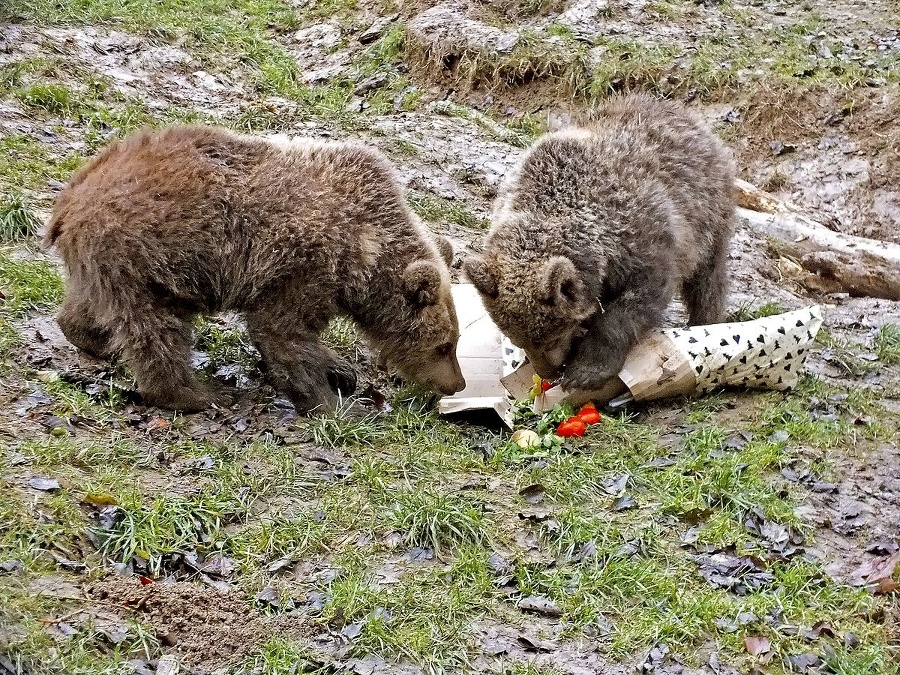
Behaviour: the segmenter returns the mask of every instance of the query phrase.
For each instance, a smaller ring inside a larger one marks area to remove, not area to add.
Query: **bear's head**
[[[472,254],[464,261],[464,271],[481,295],[489,314],[500,330],[516,345],[524,350],[536,372],[544,379],[551,380],[558,376],[576,342],[585,333],[584,324],[597,310],[598,304],[589,294],[581,277],[571,259],[563,256],[554,256],[547,259],[513,260],[494,255],[482,256]]]
[[[437,242],[440,255],[411,261],[401,272],[400,279],[399,309],[396,302],[389,311],[395,314],[381,334],[372,336],[380,352],[380,362],[391,367],[404,377],[441,394],[451,395],[465,388],[465,382],[456,354],[459,337],[459,326],[450,284],[449,266],[453,253],[452,247],[446,239],[438,238]]]

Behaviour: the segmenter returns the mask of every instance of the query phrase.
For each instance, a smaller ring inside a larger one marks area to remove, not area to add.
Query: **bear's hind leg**
[[[347,396],[356,389],[356,375],[352,367],[321,342],[314,332],[298,328],[296,324],[290,325],[283,318],[287,314],[267,308],[265,312],[253,312],[246,316],[249,334],[260,353],[266,366],[268,378],[275,388],[288,394],[298,411],[303,412],[334,408],[339,395]]]
[[[208,408],[212,401],[211,396],[196,379],[190,366],[190,351],[192,343],[192,334],[189,322],[183,318],[161,309],[148,307],[128,314],[125,318],[119,338],[124,358],[133,369],[139,391],[147,403],[165,408],[187,412],[195,412]]]
[[[723,318],[727,293],[727,253],[724,249],[715,253],[700,265],[691,277],[683,280],[681,289],[683,301],[688,311],[689,319],[689,325],[706,325],[720,322]]]
[[[98,323],[94,315],[92,308],[81,292],[76,288],[70,288],[57,315],[57,323],[68,341],[80,350],[96,358],[107,361],[114,353],[111,344],[112,332]]]

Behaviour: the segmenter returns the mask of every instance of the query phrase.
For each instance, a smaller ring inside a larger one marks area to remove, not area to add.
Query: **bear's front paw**
[[[329,386],[334,393],[338,393],[343,396],[347,396],[351,394],[356,390],[357,384],[357,374],[350,364],[342,360],[338,360],[327,369],[327,378]]]
[[[561,380],[561,385],[563,389],[567,391],[582,390],[597,390],[602,388],[604,384],[617,374],[617,373],[602,364],[587,364],[579,365],[567,366]]]

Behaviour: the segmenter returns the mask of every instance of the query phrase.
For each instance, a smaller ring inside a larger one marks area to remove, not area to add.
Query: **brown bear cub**
[[[338,395],[351,393],[357,381],[352,368],[319,340],[330,318],[342,314],[353,318],[384,360],[410,379],[447,395],[463,389],[465,384],[455,353],[460,331],[451,295],[448,263],[449,241],[432,241],[406,204],[403,192],[388,161],[379,153],[362,145],[305,139],[279,140],[237,135],[223,129],[186,126],[139,133],[109,147],[78,171],[57,199],[44,244],[57,246],[68,272],[68,288],[57,322],[68,339],[79,348],[101,358],[120,353],[133,370],[139,390],[150,404],[191,412],[208,406],[213,398],[196,380],[190,368],[191,322],[196,316],[228,310],[242,313],[273,385],[287,393],[301,412],[335,404]]]
[[[544,135],[526,152],[500,188],[483,254],[469,256],[463,267],[483,297],[491,317],[512,342],[524,349],[538,374],[551,381],[562,373],[562,385],[568,389],[595,389],[618,373],[631,347],[650,330],[662,324],[666,308],[679,288],[693,325],[721,321],[726,294],[726,262],[735,219],[733,162],[723,144],[681,105],[636,95],[609,100],[590,124]]]

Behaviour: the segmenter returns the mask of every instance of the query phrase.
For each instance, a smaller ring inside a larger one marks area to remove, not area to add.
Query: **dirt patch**
[[[747,179],[784,199],[798,204],[828,226],[846,233],[900,243],[900,132],[894,123],[900,111],[900,90],[893,88],[838,92],[815,88],[801,94],[784,89],[759,89],[744,101],[720,112],[719,126],[737,155]]]
[[[221,593],[211,588],[187,582],[141,584],[138,579],[113,577],[96,583],[86,593],[93,599],[125,606],[132,609],[136,618],[152,628],[169,652],[179,655],[184,663],[194,666],[194,673],[204,673],[238,661],[272,637],[282,637],[301,640],[313,634],[314,630],[295,617],[276,617],[266,616],[244,599],[240,592]]]

